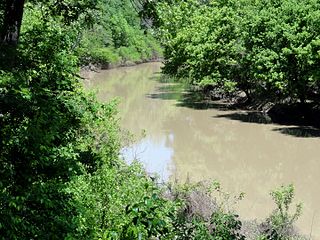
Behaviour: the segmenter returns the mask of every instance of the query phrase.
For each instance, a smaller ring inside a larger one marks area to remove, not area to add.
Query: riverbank
[[[153,57],[155,58],[147,59],[141,59],[138,61],[124,61],[111,63],[111,62],[106,63],[100,62],[102,63],[91,63],[84,65],[80,67],[80,74],[81,78],[89,80],[90,79],[94,78],[95,74],[101,70],[108,70],[118,68],[127,67],[131,67],[142,64],[149,63],[158,62],[162,62],[164,58],[160,57]]]
[[[209,101],[215,102],[219,101],[225,103],[225,108],[232,110],[241,110],[258,112],[265,117],[265,122],[275,123],[281,125],[293,125],[306,128],[305,130],[320,136],[320,133],[315,132],[320,129],[320,104],[316,101],[307,101],[303,103],[297,101],[293,101],[289,99],[279,99],[264,97],[260,97],[249,99],[243,91],[237,91],[233,93],[229,93],[221,92],[221,90],[212,88],[211,86],[206,86],[202,88],[192,88],[195,94],[203,95],[203,98]]]
[[[122,127],[139,136],[143,132],[147,133],[145,138],[137,140],[124,156],[127,161],[138,158],[148,173],[157,173],[161,179],[173,180],[177,178],[183,183],[188,176],[192,183],[215,179],[222,183],[224,190],[230,193],[246,192],[245,198],[240,201],[236,210],[243,224],[253,224],[248,220],[257,219],[258,225],[254,225],[254,230],[270,214],[275,207],[268,193],[282,184],[294,183],[296,190],[296,199],[304,203],[303,213],[297,224],[299,231],[306,235],[310,233],[314,211],[317,211],[318,193],[317,181],[318,175],[317,171],[319,164],[318,158],[319,154],[317,138],[301,138],[280,132],[278,128],[287,128],[291,126],[280,126],[271,122],[270,118],[267,123],[260,112],[227,109],[225,103],[203,99],[203,94],[198,98],[176,83],[171,82],[170,79],[160,79],[161,63],[149,63],[135,66],[108,70],[97,73],[89,85],[91,89],[99,89],[98,96],[101,101],[107,101],[116,96],[120,100],[119,111]],[[318,228],[319,216],[315,215],[312,237],[318,236]]]

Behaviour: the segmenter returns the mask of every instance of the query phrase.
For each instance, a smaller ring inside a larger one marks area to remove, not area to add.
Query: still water
[[[228,111],[217,103],[212,103],[195,99],[184,91],[183,87],[177,84],[160,82],[161,63],[149,63],[138,66],[108,70],[97,73],[93,79],[87,82],[87,87],[98,90],[98,96],[101,101],[108,101],[114,97],[119,97],[121,102],[119,106],[122,127],[135,134],[138,140],[129,147],[123,149],[123,156],[129,162],[136,158],[143,162],[148,172],[158,174],[163,181],[177,179],[183,182],[188,178],[192,181],[212,179],[218,180],[222,185],[224,190],[231,193],[245,192],[245,198],[236,207],[243,219],[262,219],[268,216],[274,207],[272,200],[269,194],[271,190],[283,184],[294,183],[296,190],[296,199],[303,202],[303,214],[297,224],[299,230],[308,236],[312,233],[312,239],[320,239],[320,134],[317,130],[292,126],[288,126],[273,124],[259,114],[242,111]]]

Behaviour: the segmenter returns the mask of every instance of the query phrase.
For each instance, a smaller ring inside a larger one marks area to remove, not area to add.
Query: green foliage
[[[240,234],[240,232],[242,224],[237,215],[231,214],[227,214],[223,212],[215,212],[217,213],[213,213],[213,215],[211,219],[211,223],[213,226],[213,234],[212,232],[213,239],[220,240],[233,240],[238,239],[245,240],[244,236]]]
[[[121,57],[122,61],[125,62],[131,61],[134,62],[138,62],[142,59],[143,59],[141,55],[136,49],[135,47],[120,47],[119,49],[118,47],[118,52]]]
[[[122,239],[127,237],[168,235],[172,230],[171,218],[176,208],[176,203],[161,199],[161,191],[145,174],[139,165],[128,166],[119,159],[120,144],[115,102],[104,104],[98,103],[93,95],[84,92],[78,74],[78,59],[74,54],[84,49],[76,49],[83,18],[81,14],[77,20],[72,17],[68,20],[61,14],[51,12],[51,3],[30,2],[26,5],[20,43],[17,49],[9,49],[1,56],[7,61],[1,61],[0,82],[0,148],[1,152],[0,209],[0,234],[2,239],[99,239]],[[95,57],[106,62],[119,60],[115,50],[111,48],[93,49]],[[137,46],[142,55],[145,46],[142,44]],[[7,54],[12,50],[12,56]]]
[[[67,191],[66,187],[73,177],[95,170],[100,165],[111,158],[116,159],[119,147],[117,141],[112,134],[114,130],[102,123],[113,124],[112,128],[116,128],[113,116],[112,106],[106,106],[99,104],[91,97],[84,93],[77,76],[78,70],[77,58],[70,53],[74,42],[74,35],[71,27],[64,26],[63,22],[51,16],[47,16],[46,21],[42,18],[36,18],[40,13],[34,5],[29,5],[22,33],[20,45],[16,48],[14,61],[1,62],[0,85],[0,135],[1,167],[0,194],[1,222],[0,227],[1,237],[5,239],[60,239],[65,237],[77,227],[72,220],[77,210],[73,205],[73,193]],[[97,142],[104,134],[108,136],[104,152],[99,151],[99,146]]]
[[[161,48],[150,32],[150,29],[146,29],[142,30],[140,24],[141,20],[136,9],[139,5],[134,1],[127,0],[123,1],[113,0],[106,5],[102,5],[103,12],[99,15],[99,20],[90,30],[84,31],[81,43],[81,51],[78,52],[82,60],[82,64],[86,64],[91,61],[93,63],[115,63],[113,62],[124,64],[135,62],[140,62],[159,57],[161,54]],[[111,55],[117,56],[110,59],[107,58]],[[109,52],[107,57],[106,54],[107,50]]]
[[[282,186],[278,189],[271,192],[271,195],[273,198],[277,207],[276,209],[270,217],[270,220],[272,232],[272,236],[276,239],[283,239],[288,238],[288,230],[292,229],[294,222],[301,216],[302,210],[302,203],[297,204],[294,212],[290,214],[290,207],[292,203],[294,196],[294,188],[292,184],[287,186]]]
[[[116,54],[114,49],[110,48],[97,48],[91,50],[90,53],[88,61],[89,64],[89,62],[97,64],[100,63],[102,64],[115,63],[119,62],[119,56]]]
[[[117,101],[106,104],[99,103],[93,94],[85,93],[78,75],[79,55],[89,57],[106,63],[118,61],[118,54],[126,61],[133,61],[150,58],[159,50],[151,35],[143,35],[134,27],[138,22],[137,15],[128,10],[128,1],[110,1],[110,15],[114,16],[114,29],[107,30],[107,20],[103,19],[95,30],[84,30],[82,24],[91,22],[89,15],[98,7],[86,8],[97,1],[27,1],[19,45],[15,48],[5,49],[1,52],[0,73],[0,175],[0,239],[175,239],[243,239],[239,233],[241,223],[235,213],[225,210],[225,205],[229,203],[230,196],[222,192],[219,184],[214,183],[209,189],[191,185],[179,186],[170,197],[170,189],[161,187],[150,179],[139,164],[135,163],[129,166],[118,157],[121,144],[117,114]],[[282,229],[295,221],[301,210],[299,207],[293,216],[288,213],[294,191],[290,188],[276,191],[272,194],[278,206],[278,211],[274,213],[271,221],[277,234],[281,234]],[[203,206],[213,206],[211,195],[214,191],[223,200],[210,210],[208,218],[204,216]],[[85,35],[79,49],[79,33]],[[120,19],[127,20],[120,26],[115,26]],[[120,7],[124,7],[125,12],[119,11]],[[118,33],[123,34],[124,38],[119,38]],[[105,1],[97,2],[103,6]],[[182,67],[181,74],[186,71]],[[117,9],[121,14],[117,15]]]
[[[0,209],[0,234],[2,239],[20,239],[107,238],[120,239],[135,233],[147,236],[170,233],[171,216],[175,210],[175,204],[160,197],[160,189],[146,177],[140,165],[127,166],[119,158],[119,130],[115,109],[117,103],[102,104],[97,102],[94,96],[84,92],[78,76],[78,59],[74,53],[84,52],[86,48],[76,48],[79,44],[79,34],[92,31],[83,29],[83,23],[91,23],[88,14],[97,9],[94,4],[90,10],[82,1],[36,2],[29,1],[25,6],[23,25],[21,31],[20,43],[16,49],[5,49],[1,53],[0,90],[0,148],[1,152]],[[120,61],[117,52],[112,43],[108,45],[108,39],[96,34],[96,41],[90,42],[89,38],[84,37],[90,47],[98,43],[98,47],[90,48],[92,55],[96,61],[109,63]],[[134,54],[134,60],[151,57],[150,52],[155,41],[148,34],[146,38],[150,42],[150,46],[144,42],[144,37],[135,36],[135,42],[129,43],[137,46],[124,46],[121,52],[124,56]],[[135,221],[136,206],[138,206],[139,222]],[[140,30],[135,30],[129,39],[136,34]],[[133,15],[126,20],[132,20]],[[105,33],[105,27],[100,31]]]
[[[129,166],[117,159],[118,167],[112,167],[106,164],[93,174],[83,175],[71,183],[69,190],[75,193],[76,199],[75,204],[80,213],[75,219],[78,224],[77,233],[72,237],[93,239],[97,238],[106,239],[145,239],[152,236],[160,236],[169,235],[172,230],[172,223],[177,207],[175,203],[161,198],[162,190],[153,183],[144,173],[140,165],[136,164]]]
[[[231,91],[237,88],[246,92],[249,97],[267,96],[279,99],[289,97],[293,100],[299,100],[303,102],[307,99],[314,99],[319,96],[319,46],[318,42],[320,34],[319,29],[316,27],[320,20],[320,4],[313,0],[303,0],[303,2],[295,0],[275,1],[252,1],[248,0],[236,1],[232,0],[224,1],[213,0],[207,1],[187,0],[178,2],[161,1],[156,5],[157,15],[160,19],[159,38],[164,47],[165,63],[165,72],[182,77],[192,78],[194,83],[209,83],[223,88],[227,91]]]
[[[271,195],[276,205],[276,208],[270,216],[262,226],[258,239],[263,240],[271,239],[280,240],[305,240],[306,238],[297,234],[294,229],[293,223],[301,216],[302,210],[302,203],[297,204],[293,214],[290,208],[292,204],[294,197],[294,188],[292,184],[289,185],[281,187],[271,192]]]

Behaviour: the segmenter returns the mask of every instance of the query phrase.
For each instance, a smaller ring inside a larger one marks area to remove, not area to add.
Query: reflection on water
[[[148,138],[148,137],[137,143],[131,146],[122,149],[121,154],[128,163],[130,164],[132,161],[137,160],[143,164],[147,172],[151,174],[156,174],[160,181],[167,182],[173,170],[173,166],[171,161],[173,154],[173,148],[167,147],[168,141],[172,142],[175,135],[169,134],[167,139],[163,139],[159,142],[155,142]],[[153,155],[152,159],[148,158]]]
[[[271,119],[259,113],[227,109],[224,104],[208,102],[199,96],[183,93],[183,86],[171,83],[162,83],[156,80],[159,76],[160,64],[152,63],[129,68],[115,69],[98,73],[94,80],[88,83],[92,88],[97,89],[99,97],[102,101],[106,101],[112,97],[117,96],[121,98],[120,111],[123,127],[138,135],[142,130],[146,130],[147,137],[130,147],[123,150],[123,155],[129,161],[137,157],[146,167],[148,172],[157,172],[162,179],[166,180],[171,177],[183,180],[189,175],[192,180],[216,179],[220,181],[227,191],[238,193],[242,191],[246,193],[245,199],[239,203],[238,209],[241,216],[249,219],[267,217],[274,207],[269,194],[270,190],[283,184],[293,183],[296,188],[296,198],[304,202],[304,213],[297,224],[305,234],[309,234],[312,225],[314,239],[320,239],[320,193],[318,183],[320,179],[320,135],[317,129],[306,127],[279,125],[272,124]]]
[[[220,118],[228,118],[234,120],[238,120],[244,122],[251,123],[270,124],[272,123],[272,120],[266,114],[258,112],[239,112],[241,113],[236,112],[235,113],[223,114],[215,116],[215,117]]]

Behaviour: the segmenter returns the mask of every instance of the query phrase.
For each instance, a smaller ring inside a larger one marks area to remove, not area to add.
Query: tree
[[[0,43],[2,44],[9,45],[13,45],[13,46],[17,45],[19,38],[20,30],[22,21],[24,4],[25,0],[6,0],[5,3],[2,7],[4,8],[3,11],[3,22],[1,27],[0,36]]]
[[[160,1],[156,6],[156,11],[161,22],[158,32],[164,49],[165,61],[164,69],[167,73],[190,79],[194,83],[202,85],[210,84],[227,91],[242,90],[247,94],[248,99],[278,101],[289,100],[304,103],[310,100],[319,100],[320,78],[319,64],[320,34],[318,26],[320,15],[320,5],[318,1],[312,0],[303,0],[303,5],[299,0],[271,1],[232,0],[224,1],[183,0],[170,5]]]
[[[61,16],[63,17],[65,23],[69,24],[79,20],[80,16],[84,16],[84,21],[87,23],[92,23],[94,17],[93,10],[97,10],[99,0],[79,1],[50,0],[48,1],[36,1],[34,0],[30,3],[43,3],[48,9],[48,16],[52,15]],[[0,43],[2,44],[15,46],[18,43],[22,21],[25,2],[25,0],[5,0],[5,2],[0,5],[0,11],[2,10],[3,19],[0,23],[2,22],[2,26],[0,26]]]
[[[76,214],[76,209],[72,204],[72,194],[67,192],[66,188],[72,177],[86,173],[86,170],[95,166],[93,149],[89,147],[95,137],[90,132],[89,124],[98,118],[95,109],[99,108],[83,91],[79,83],[77,59],[71,52],[76,34],[72,24],[76,25],[78,20],[73,18],[91,10],[81,10],[76,9],[77,2],[72,1],[66,11],[60,6],[64,1],[33,2],[23,3],[23,1],[6,1],[0,14],[2,21],[1,36],[2,36],[0,60],[0,166],[0,239],[64,239],[68,233],[74,232],[75,225],[73,219]],[[23,25],[20,33],[22,14],[24,14]],[[73,9],[78,11],[71,14]],[[80,134],[84,131],[86,136]]]

